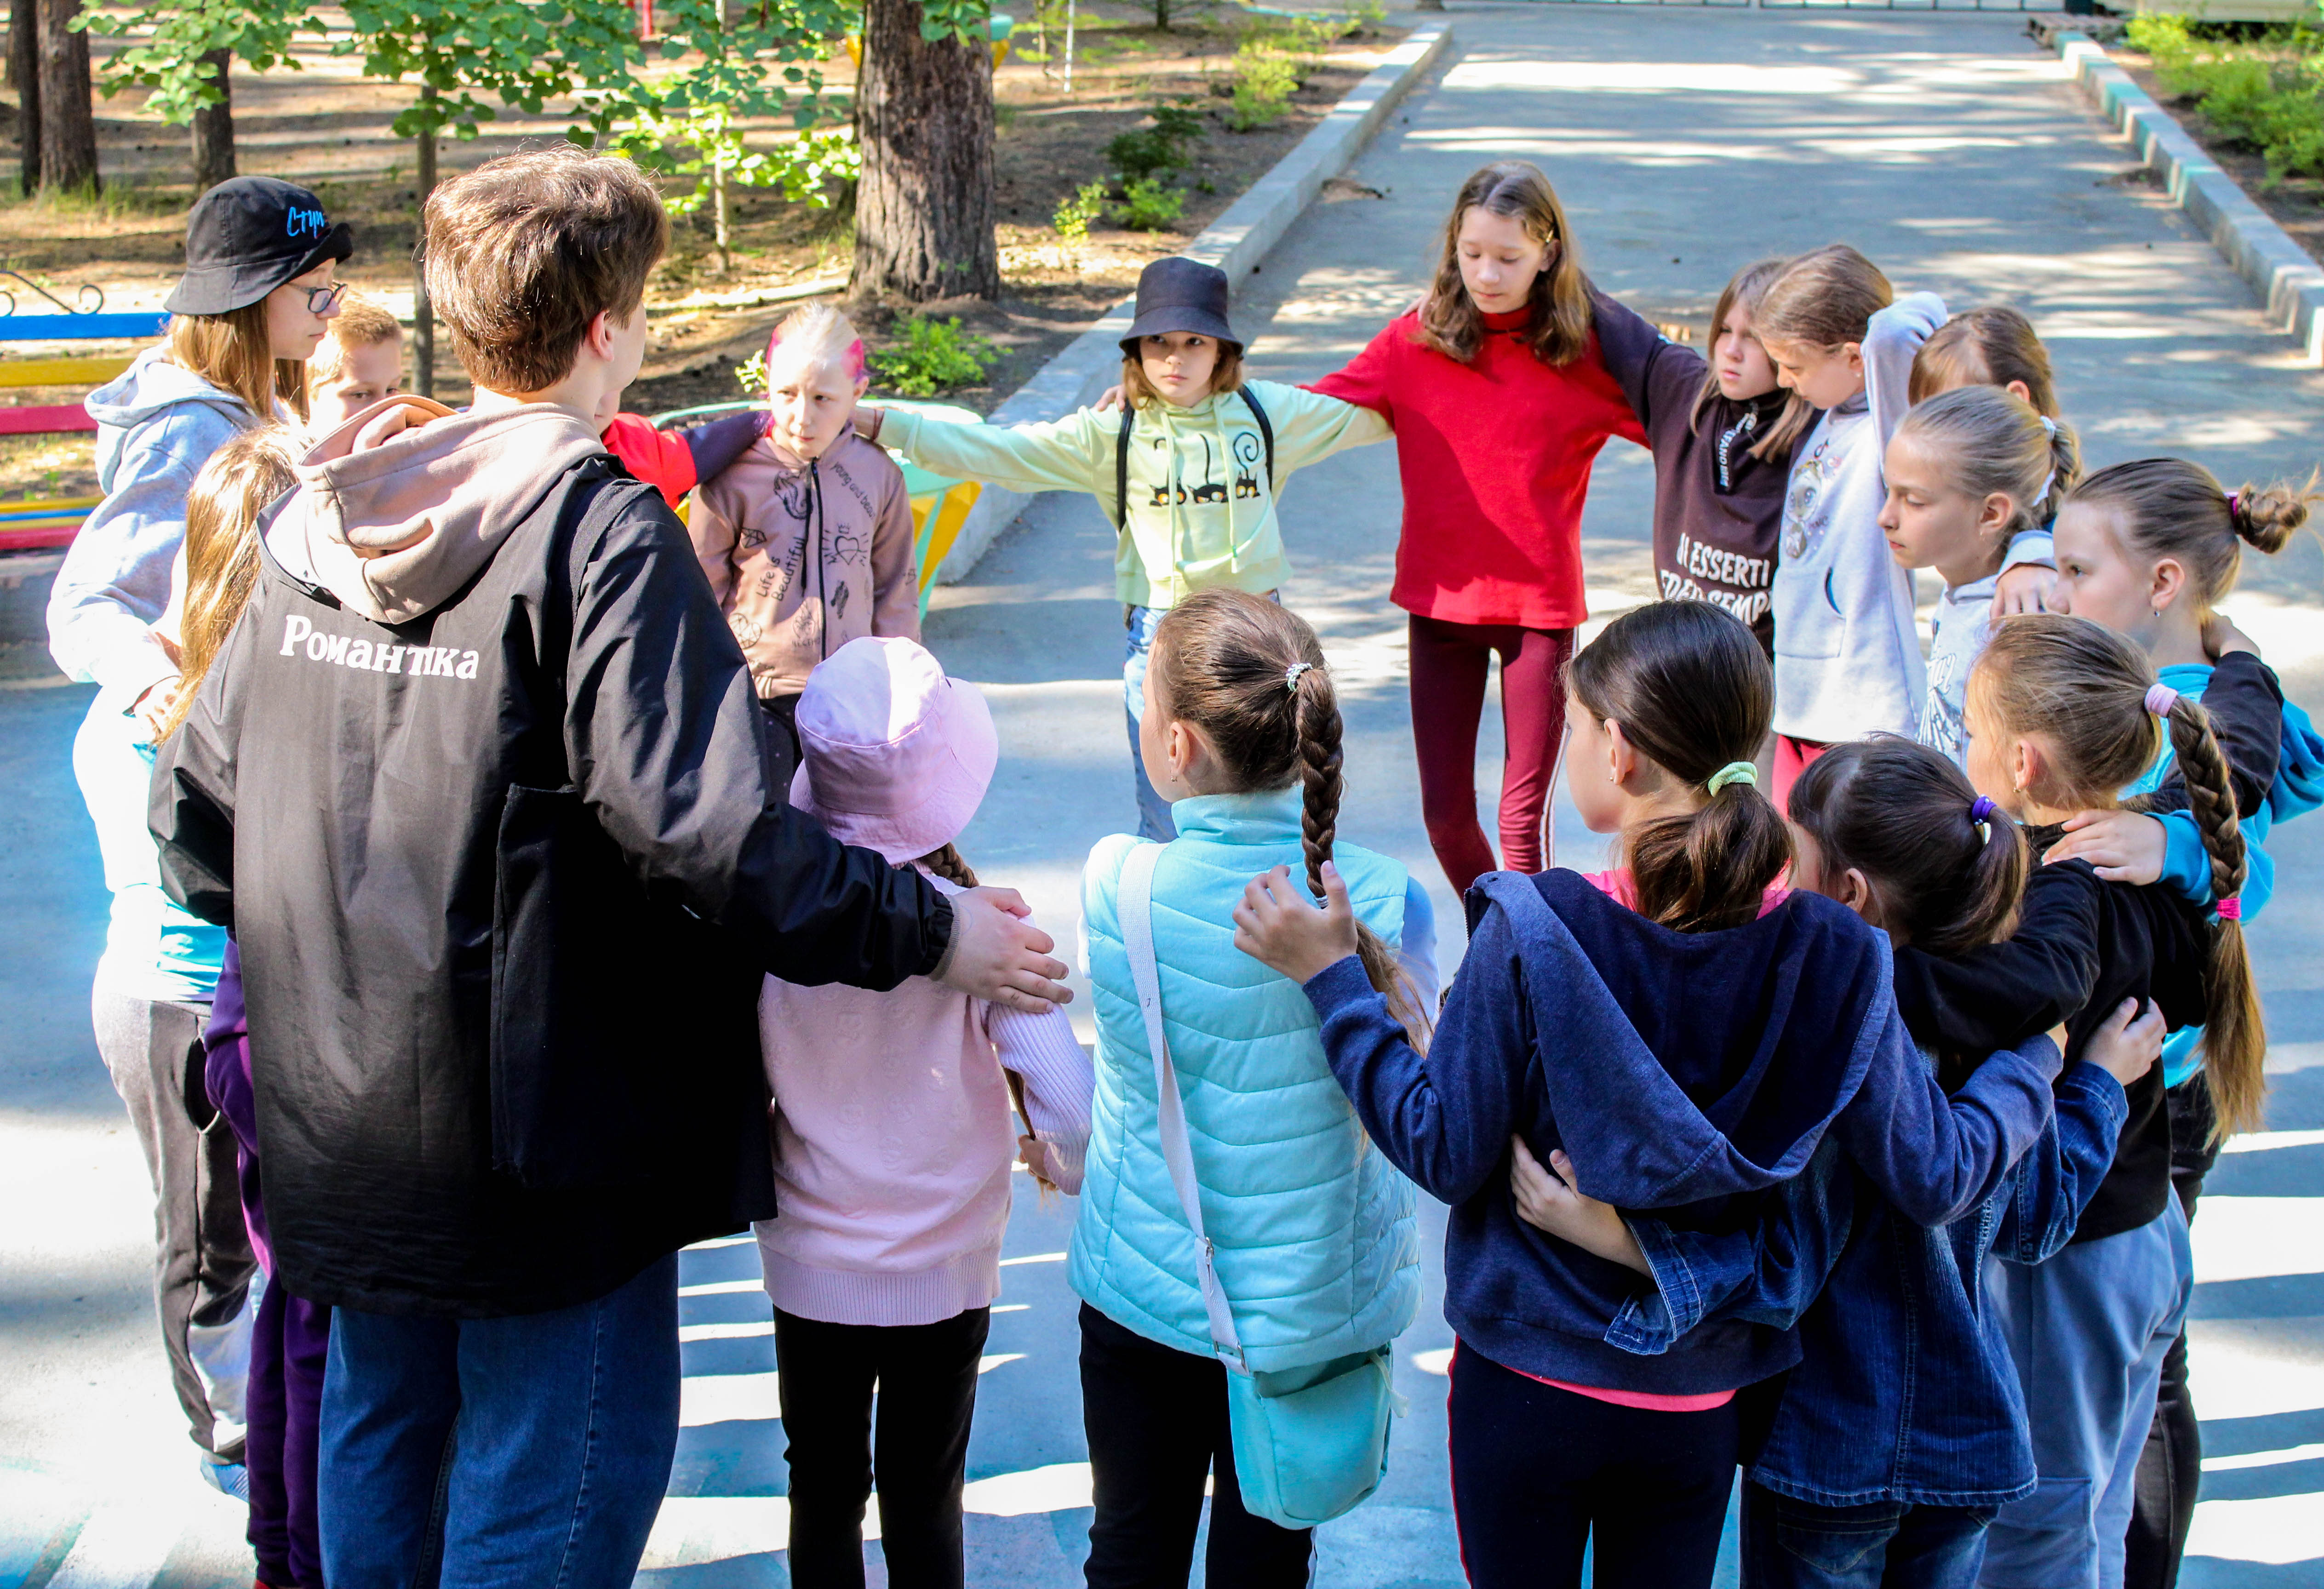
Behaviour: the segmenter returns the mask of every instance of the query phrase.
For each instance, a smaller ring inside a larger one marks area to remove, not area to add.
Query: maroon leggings
[[[1452,623],[1415,615],[1409,618],[1410,694],[1425,822],[1434,854],[1456,893],[1463,894],[1480,875],[1497,868],[1492,850],[1478,821],[1474,767],[1489,659],[1500,657],[1502,712],[1507,753],[1498,820],[1505,869],[1530,874],[1544,869],[1545,815],[1563,746],[1565,709],[1563,670],[1573,648],[1574,630]]]

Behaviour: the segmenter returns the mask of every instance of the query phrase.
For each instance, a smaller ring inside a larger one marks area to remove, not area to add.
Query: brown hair
[[[1960,769],[1942,753],[1900,737],[1883,736],[1834,746],[1803,771],[1789,794],[1789,819],[1815,842],[1827,875],[1857,868],[1869,885],[1884,920],[1903,941],[1942,958],[1951,958],[2010,935],[2027,877],[2027,851],[2017,824],[1997,812],[1980,822],[1974,813],[1978,795]]]
[[[194,480],[187,496],[184,541],[187,583],[180,624],[180,678],[158,736],[165,739],[185,719],[205,677],[254,592],[259,565],[258,523],[266,508],[295,484],[291,432],[277,423],[241,432],[216,448]]]
[[[1211,395],[1222,395],[1239,390],[1244,381],[1243,350],[1240,344],[1214,339],[1217,354],[1210,387]],[[1141,409],[1165,400],[1144,375],[1141,357],[1133,351],[1123,354],[1121,376],[1124,400],[1133,407]]]
[[[1617,618],[1595,641],[1573,656],[1566,681],[1578,703],[1601,722],[1618,722],[1636,750],[1683,784],[1700,788],[1728,764],[1753,761],[1770,725],[1775,685],[1766,655],[1748,628],[1732,614],[1706,602],[1666,601],[1647,603]],[[1625,831],[1622,840],[1641,914],[1678,932],[1714,931],[1746,924],[1758,916],[1765,893],[1793,859],[1789,830],[1754,781],[1729,781],[1692,813],[1657,819]]]
[[[1148,664],[1157,706],[1170,717],[1199,728],[1239,789],[1280,789],[1297,780],[1303,786],[1303,843],[1308,887],[1319,898],[1324,895],[1321,867],[1332,859],[1342,793],[1342,724],[1328,666],[1313,628],[1275,601],[1231,589],[1213,588],[1196,592],[1168,611],[1157,626]],[[1429,1021],[1413,986],[1383,941],[1359,922],[1359,952],[1370,979],[1417,1047],[1425,1046]]]
[[[1792,259],[1763,292],[1754,326],[1764,345],[1780,343],[1829,350],[1865,340],[1872,317],[1893,302],[1895,294],[1887,280],[1868,258],[1849,245],[1832,243]]]
[[[272,357],[266,298],[219,315],[173,314],[170,318],[166,335],[167,360],[241,400],[263,425],[274,421],[278,399],[303,421],[309,414],[304,361],[281,360]]]
[[[2144,703],[2157,675],[2150,660],[2131,640],[2085,619],[2055,614],[2027,614],[2004,620],[1971,674],[1969,691],[2009,734],[2038,739],[2054,758],[2058,785],[2037,796],[2044,805],[2106,808],[2117,804],[2116,791],[2140,777],[2157,757],[2163,730],[2176,757],[2191,811],[2210,861],[2212,892],[2220,900],[2240,894],[2247,873],[2247,853],[2226,763],[2201,704],[2181,695],[2160,725]],[[2205,976],[2204,1070],[2217,1109],[2216,1140],[2258,1125],[2264,1112],[2265,1034],[2242,931],[2235,919],[2212,922]]]
[[[2271,555],[2279,551],[2310,518],[2310,504],[2319,500],[2315,476],[2300,488],[2280,481],[2260,488],[2247,483],[2230,497],[2209,469],[2175,458],[2153,458],[2117,464],[2093,474],[2072,490],[2068,501],[2108,510],[2126,549],[2149,559],[2175,558],[2185,566],[2203,618],[2233,589],[2240,569],[2240,542]]]
[[[305,369],[305,390],[310,394],[343,375],[352,352],[395,340],[401,336],[401,326],[392,312],[375,301],[349,292],[340,299],[338,316],[329,323],[327,334]]]
[[[478,386],[512,395],[540,391],[568,376],[588,326],[601,312],[625,322],[641,310],[648,275],[668,249],[669,224],[654,185],[631,161],[565,145],[496,158],[436,188],[425,206],[424,268],[428,291],[464,368]]]
[[[2038,412],[2035,408],[1999,386],[1978,384],[1948,390],[1911,409],[1898,424],[1895,439],[1909,439],[1938,462],[1955,488],[1981,502],[1994,493],[2008,497],[2014,510],[1992,550],[1998,557],[2015,535],[2039,527],[2048,516],[2043,507],[2057,501],[2080,475],[2080,449],[2073,429]]]
[[[1459,189],[1443,234],[1443,244],[1435,275],[1419,309],[1419,342],[1465,365],[1475,358],[1486,335],[1482,317],[1468,293],[1460,268],[1459,233],[1470,211],[1479,208],[1517,222],[1534,242],[1554,246],[1554,258],[1532,283],[1529,303],[1532,318],[1525,338],[1538,359],[1554,367],[1570,363],[1586,353],[1594,323],[1588,291],[1561,203],[1545,175],[1529,161],[1505,160],[1474,172]]]
[[[1766,289],[1784,267],[1786,261],[1771,257],[1745,267],[1732,277],[1717,301],[1711,321],[1712,357],[1708,361],[1703,383],[1696,398],[1690,420],[1699,426],[1704,410],[1720,395],[1715,367],[1716,345],[1730,314],[1738,305],[1747,316],[1755,317]],[[1816,410],[1796,391],[1791,391],[1775,423],[1748,449],[1748,455],[1765,460],[1780,453],[1786,453],[1812,424]]]
[[[2023,382],[2034,409],[2055,419],[2059,415],[2050,358],[2029,320],[2013,308],[1986,305],[1953,317],[1929,336],[1914,357],[1908,381],[1908,401],[1916,405],[1941,392],[1967,386],[1986,385],[2006,388],[2013,381]]]

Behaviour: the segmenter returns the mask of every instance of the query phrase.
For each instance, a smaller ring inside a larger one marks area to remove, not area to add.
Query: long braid
[[[924,866],[933,874],[964,888],[974,888],[980,886],[975,874],[961,855],[955,842],[947,842],[945,846],[920,858],[918,864]]]
[[[1303,787],[1302,835],[1309,890],[1319,899],[1325,895],[1321,867],[1333,857],[1337,819],[1343,793],[1342,723],[1329,675],[1318,667],[1302,672],[1290,685],[1300,758],[1300,776]]]
[[[2203,1042],[2206,1080],[2215,1104],[2214,1142],[2261,1125],[2264,1111],[2264,1028],[2239,919],[2220,919],[2212,923],[2205,985],[2207,1006]],[[2220,901],[2239,896],[2248,874],[2248,850],[2241,831],[2227,764],[2216,740],[2207,712],[2199,703],[2182,696],[2173,703],[2166,721],[2190,808],[2210,860],[2213,896]]]

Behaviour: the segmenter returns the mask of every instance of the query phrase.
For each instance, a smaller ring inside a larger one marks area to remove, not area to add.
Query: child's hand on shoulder
[[[1989,611],[1994,620],[2018,614],[2049,612],[2047,599],[2058,582],[2055,570],[2040,563],[2018,564],[2003,571],[1997,578]]]
[[[2144,813],[2116,810],[2080,813],[2064,822],[2065,836],[2042,857],[2044,863],[2080,858],[2090,863],[2103,880],[2144,886],[2159,880],[2166,859],[2166,834],[2162,820]]]
[[[2260,656],[2260,648],[2251,638],[2223,615],[2215,612],[2205,620],[2201,634],[2201,643],[2206,653],[2216,659],[2236,651],[2246,652],[2255,657]]]
[[[1110,412],[1121,405],[1125,399],[1125,390],[1121,384],[1116,383],[1106,390],[1093,406],[1095,411],[1102,413]]]
[[[2158,1006],[2149,1001],[2142,1015],[2138,999],[2126,999],[2104,1024],[2091,1034],[2080,1057],[2105,1070],[2126,1088],[2144,1076],[2160,1057],[2164,1037],[2164,1022]]]
[[[1512,1136],[1511,1188],[1518,1215],[1526,1223],[1607,1260],[1650,1275],[1651,1272],[1636,1240],[1614,1206],[1579,1193],[1571,1160],[1563,1151],[1553,1151],[1548,1170],[1535,1158],[1522,1137]]]
[[[1326,861],[1321,869],[1326,896],[1320,909],[1301,883],[1293,882],[1288,867],[1278,866],[1247,884],[1244,900],[1233,912],[1235,946],[1262,963],[1302,984],[1358,951],[1356,923],[1344,884],[1333,863]]]

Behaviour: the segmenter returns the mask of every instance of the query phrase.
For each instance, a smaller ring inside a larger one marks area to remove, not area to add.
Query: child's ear
[[[854,382],[853,392],[856,400],[861,401],[867,393],[871,384],[870,375],[866,372],[859,375]]]
[[[1840,352],[1852,374],[1861,375],[1865,370],[1861,342],[1849,342],[1842,344]]]
[[[2040,790],[2046,776],[2046,759],[2039,744],[2031,739],[2020,737],[2014,743],[2011,754],[2011,769],[2013,787],[2020,796]]]
[[[2187,588],[2188,581],[2185,567],[2177,558],[2165,556],[2156,563],[2150,575],[2150,607],[2157,615],[2172,605]]]
[[[2014,380],[2006,383],[2004,389],[2016,398],[2031,406],[2033,402],[2030,388],[2024,380]]]
[[[1618,785],[1627,784],[1637,772],[1639,758],[1635,748],[1629,745],[1621,724],[1609,719],[1605,725],[1609,749],[1609,779]]]
[[[2016,506],[2013,499],[2005,492],[1989,493],[1981,506],[1978,527],[1983,530],[1997,530],[2008,524],[2016,515]]]

